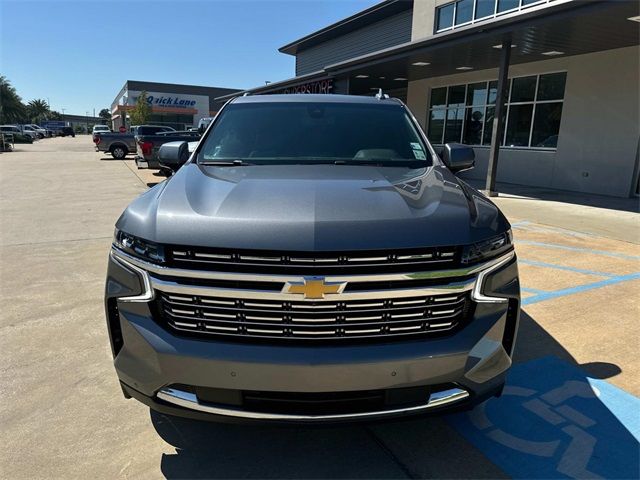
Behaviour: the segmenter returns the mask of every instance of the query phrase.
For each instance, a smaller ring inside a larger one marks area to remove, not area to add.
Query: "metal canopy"
[[[376,87],[391,89],[402,85],[396,78],[406,78],[412,80],[462,73],[459,67],[470,67],[474,70],[497,68],[500,61],[500,49],[493,46],[501,45],[505,38],[512,39],[511,65],[557,58],[543,55],[544,51],[562,51],[564,56],[577,55],[630,46],[639,44],[640,23],[627,19],[639,15],[639,2],[632,0],[610,1],[591,1],[559,0],[555,2],[534,7],[525,12],[516,12],[491,21],[478,23],[367,55],[325,67],[323,72],[336,76],[349,76],[351,89],[366,90]],[[427,66],[413,66],[414,62],[427,62]],[[356,75],[367,75],[368,78],[357,79]]]
[[[640,36],[640,23],[627,19],[640,15],[640,3],[636,0],[556,0],[502,16],[445,32],[338,63],[328,65],[316,72],[248,90],[253,93],[260,94],[313,79],[329,77],[349,79],[349,94],[368,94],[379,88],[390,91],[407,87],[407,81],[461,73],[460,67],[470,67],[474,70],[497,68],[500,62],[500,49],[493,47],[501,44],[505,38],[511,38],[512,46],[510,64],[514,65],[557,58],[543,55],[544,52],[555,51],[563,52],[563,57],[638,45]],[[427,66],[413,66],[414,62],[427,62]],[[225,95],[215,100],[229,99],[235,95]],[[358,74],[367,78],[357,78]]]

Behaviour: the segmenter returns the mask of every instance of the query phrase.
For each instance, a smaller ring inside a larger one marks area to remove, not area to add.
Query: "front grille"
[[[167,247],[167,267],[203,270],[260,273],[280,273],[310,275],[315,275],[319,272],[323,275],[352,273],[411,272],[453,268],[460,265],[460,253],[458,247],[439,247],[405,250],[387,251],[332,252],[316,253],[302,252],[298,253],[271,251],[232,251],[199,247],[175,247]]]
[[[378,339],[382,341],[410,336],[434,335],[450,332],[463,323],[470,316],[471,304],[468,292],[386,299],[337,301],[333,302],[257,300],[222,297],[199,296],[159,292],[156,304],[161,318],[172,328],[181,332],[207,337],[215,336],[231,339],[311,340],[322,341],[334,340],[343,341],[362,339]]]

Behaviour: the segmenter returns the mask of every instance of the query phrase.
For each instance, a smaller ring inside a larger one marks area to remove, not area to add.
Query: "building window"
[[[474,17],[476,19],[486,18],[495,14],[495,0],[476,0],[475,14]]]
[[[477,21],[495,17],[508,12],[518,11],[536,4],[547,3],[555,0],[459,0],[441,6],[436,8],[436,14],[435,31],[436,33],[452,29],[462,25],[466,25]]]
[[[453,4],[446,5],[437,9],[437,15],[436,30],[438,31],[447,29],[453,27],[454,12],[455,8],[455,4],[451,3]]]
[[[473,16],[474,4],[474,0],[460,0],[456,2],[455,15],[455,25],[458,25],[466,23],[471,22]]]
[[[512,78],[509,82],[504,121],[506,126],[501,144],[508,147],[546,149],[556,149],[558,140],[566,79],[566,72]],[[497,93],[497,80],[431,89],[431,96],[428,119],[427,135],[432,143],[438,145],[451,142],[458,142],[474,146],[489,146],[491,140]]]

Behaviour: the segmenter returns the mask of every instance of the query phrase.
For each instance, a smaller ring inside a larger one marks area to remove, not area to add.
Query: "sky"
[[[69,114],[83,115],[109,107],[126,79],[236,88],[249,88],[295,76],[294,57],[278,52],[279,47],[379,2],[378,0],[18,0],[0,0],[0,75],[7,77],[25,102],[37,98],[48,100],[52,109]]]

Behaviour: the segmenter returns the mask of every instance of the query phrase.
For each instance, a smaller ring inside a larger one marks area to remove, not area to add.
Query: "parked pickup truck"
[[[98,132],[93,132],[93,140],[96,146],[96,151],[109,152],[115,159],[124,159],[127,154],[136,152],[136,143],[135,139],[136,135],[151,135],[160,132],[174,132],[173,128],[165,126],[147,125],[131,127],[130,133],[120,133]]]
[[[139,169],[143,169],[147,168],[154,169],[163,169],[158,160],[158,151],[161,145],[171,142],[182,141],[189,142],[198,141],[202,133],[190,131],[172,131],[170,132],[159,132],[153,135],[143,134],[136,135],[136,164]]]

